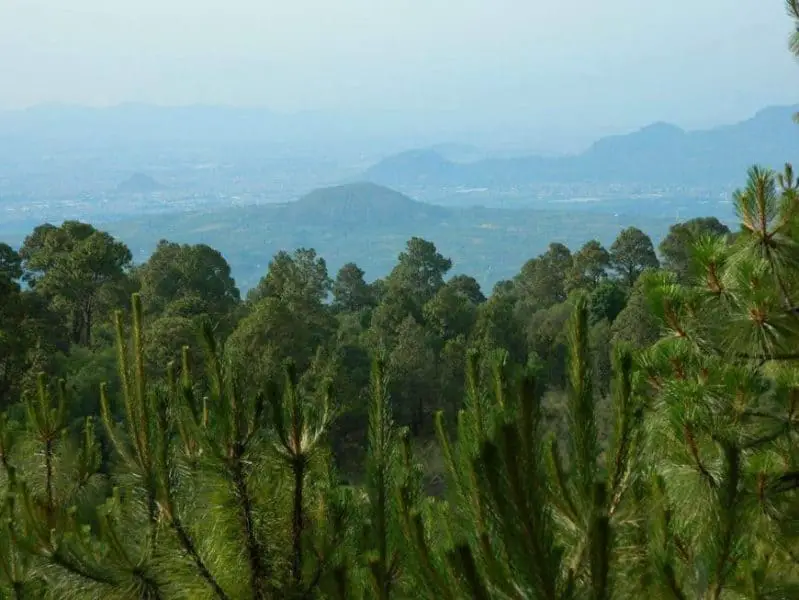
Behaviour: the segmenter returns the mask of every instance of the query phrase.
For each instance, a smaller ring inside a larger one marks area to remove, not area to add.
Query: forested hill
[[[528,257],[545,251],[550,241],[557,241],[569,247],[578,247],[593,238],[608,246],[624,227],[635,226],[647,232],[657,245],[666,235],[681,207],[684,220],[701,215],[716,216],[725,222],[734,214],[728,204],[698,204],[688,207],[689,200],[680,200],[673,204],[664,199],[647,202],[646,211],[633,212],[634,202],[628,202],[623,209],[611,203],[580,208],[583,219],[567,207],[521,208],[447,207],[420,202],[391,189],[371,183],[356,183],[318,189],[294,201],[280,204],[264,204],[170,214],[164,218],[153,219],[150,215],[102,224],[112,233],[127,243],[137,263],[147,260],[161,237],[183,243],[204,243],[218,249],[228,260],[241,290],[245,291],[256,285],[270,257],[280,250],[312,246],[324,257],[333,270],[355,259],[370,279],[388,275],[406,240],[414,236],[430,239],[453,260],[453,271],[474,276],[484,288],[490,289],[497,281],[512,277]],[[21,232],[11,243],[18,246],[25,235]]]
[[[449,212],[444,208],[419,202],[391,189],[368,182],[355,183],[317,189],[295,201],[284,205],[280,215],[291,226],[327,226],[333,228],[355,228],[368,229],[417,225],[440,219]]]
[[[749,165],[756,163],[779,169],[785,162],[799,161],[799,139],[786,125],[799,106],[766,108],[747,120],[734,124],[701,131],[688,131],[666,123],[655,123],[632,133],[602,138],[581,154],[565,157],[547,158],[531,156],[508,159],[486,159],[469,163],[451,162],[433,150],[413,150],[387,158],[368,169],[364,177],[371,181],[401,189],[412,186],[508,187],[538,183],[566,183],[575,182],[656,184],[680,186],[685,185],[730,185],[736,182]]]

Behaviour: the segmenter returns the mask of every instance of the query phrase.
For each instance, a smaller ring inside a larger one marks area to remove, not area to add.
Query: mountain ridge
[[[433,150],[417,151],[411,150],[385,158],[366,170],[364,179],[400,189],[423,185],[483,187],[501,187],[545,183],[574,183],[578,182],[662,184],[673,185],[730,185],[739,181],[742,173],[754,163],[780,169],[784,163],[799,160],[799,129],[793,130],[788,126],[799,105],[766,107],[748,119],[735,123],[709,129],[688,131],[667,122],[655,122],[629,133],[602,137],[581,153],[558,157],[522,156],[504,159],[490,158],[463,164],[448,160]]]

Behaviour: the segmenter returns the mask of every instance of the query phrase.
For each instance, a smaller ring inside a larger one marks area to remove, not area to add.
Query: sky
[[[465,127],[505,129],[533,124],[552,133],[586,131],[596,135],[665,120],[691,129],[744,119],[765,106],[799,102],[799,67],[786,48],[792,25],[781,0],[601,0],[0,0],[0,109],[21,108],[44,103],[70,103],[101,106],[132,102],[172,105],[216,104],[264,107],[280,111],[324,110],[355,112],[394,111],[443,116]]]

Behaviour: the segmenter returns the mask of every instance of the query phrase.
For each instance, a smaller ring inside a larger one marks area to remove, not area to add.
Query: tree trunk
[[[84,324],[85,346],[91,346],[91,333],[93,322],[93,311],[90,303],[85,310],[84,320]]]
[[[73,345],[81,345],[82,338],[83,324],[82,313],[78,310],[74,310],[72,316],[72,321],[70,325],[70,339]]]

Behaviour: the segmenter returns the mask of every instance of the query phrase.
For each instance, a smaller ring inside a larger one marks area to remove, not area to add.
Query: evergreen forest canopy
[[[608,249],[594,240],[575,250],[555,243],[486,296],[472,277],[447,275],[453,265],[430,241],[412,237],[388,277],[368,283],[356,263],[347,264],[331,279],[324,260],[311,249],[277,253],[257,287],[241,298],[224,257],[211,247],[162,242],[147,262],[135,268],[124,242],[77,220],[37,226],[18,251],[0,243],[0,598],[55,599],[435,599],[789,599],[799,597],[799,199],[799,180],[789,165],[780,173],[754,166],[733,198],[741,226],[733,232],[711,217],[675,225],[659,247],[662,264],[645,232],[628,227]],[[799,28],[799,3],[789,0],[788,6]],[[799,33],[790,48],[799,55]]]

